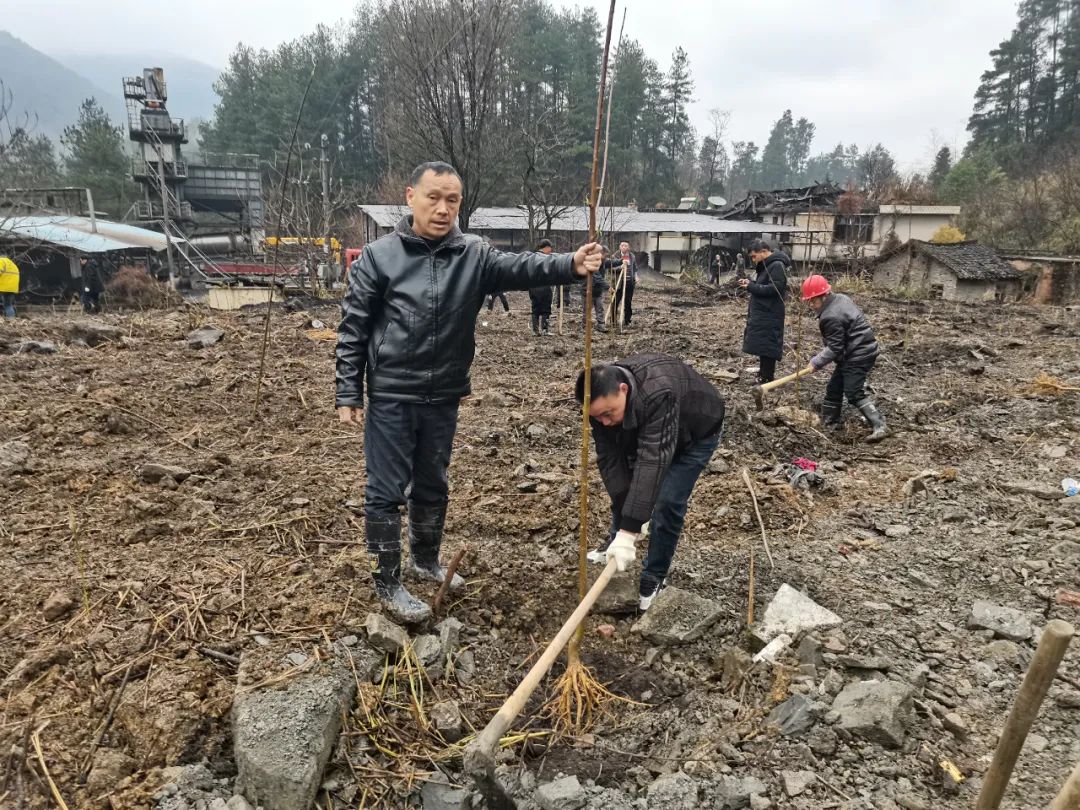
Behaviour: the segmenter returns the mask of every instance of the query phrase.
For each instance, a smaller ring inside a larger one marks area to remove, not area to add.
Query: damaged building
[[[873,283],[875,287],[891,290],[906,289],[933,299],[967,302],[998,301],[1016,301],[1024,291],[1024,276],[992,249],[975,241],[967,241],[950,244],[938,244],[917,240],[910,240],[902,245],[878,257],[873,266]]]
[[[787,234],[777,233],[777,244],[797,262],[824,262],[872,259],[888,251],[899,243],[914,240],[929,241],[941,227],[955,224],[961,210],[959,206],[881,203],[866,200],[856,192],[849,192],[834,183],[823,183],[804,187],[763,191],[749,191],[746,197],[717,214],[724,219],[751,220],[774,226],[792,226],[794,231]]]

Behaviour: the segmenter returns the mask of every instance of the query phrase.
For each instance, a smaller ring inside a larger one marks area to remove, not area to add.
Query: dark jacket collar
[[[616,368],[622,372],[629,387],[625,409],[623,421],[620,426],[622,430],[635,430],[639,427],[638,420],[638,415],[635,409],[639,399],[638,394],[639,383],[631,370],[623,366],[616,364]]]
[[[409,214],[402,217],[395,227],[395,231],[403,241],[427,247],[429,242],[414,232],[412,225],[413,216]],[[464,235],[455,222],[448,234],[441,240],[435,249],[440,250],[446,248],[456,249],[464,246],[465,242]]]

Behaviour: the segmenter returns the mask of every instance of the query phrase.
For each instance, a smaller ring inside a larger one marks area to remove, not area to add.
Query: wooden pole
[[[563,325],[564,303],[564,286],[560,285],[558,288],[559,293],[558,314],[558,326],[557,330],[559,335],[563,336]]]
[[[1039,644],[1000,737],[992,762],[986,774],[975,808],[979,810],[996,810],[999,806],[1023,744],[1074,633],[1073,625],[1061,620],[1052,620],[1046,624]]]
[[[1070,775],[1057,796],[1051,805],[1049,810],[1080,810],[1080,760]]]

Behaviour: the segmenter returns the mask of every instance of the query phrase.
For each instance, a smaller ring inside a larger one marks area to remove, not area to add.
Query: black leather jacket
[[[822,309],[818,314],[819,327],[826,346],[809,361],[818,369],[831,363],[856,365],[870,363],[876,359],[879,349],[873,330],[860,308],[846,295],[839,293],[830,293]]]
[[[394,232],[368,244],[349,270],[348,293],[343,301],[336,354],[336,406],[363,407],[365,378],[368,398],[423,403],[454,402],[470,393],[469,371],[475,350],[475,321],[485,297],[494,292],[565,283],[575,278],[572,254],[501,253],[475,235],[464,234],[456,227],[434,247],[413,232],[409,215],[399,222]]]

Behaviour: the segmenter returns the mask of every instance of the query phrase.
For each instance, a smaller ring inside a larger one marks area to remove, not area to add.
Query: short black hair
[[[437,176],[452,174],[460,180],[462,179],[456,169],[448,163],[439,161],[430,161],[419,164],[412,172],[410,176],[409,184],[412,188],[418,184],[425,173],[431,170]]]
[[[763,251],[767,251],[772,252],[772,249],[770,245],[762,239],[755,239],[748,245],[748,252],[751,253]]]
[[[554,245],[550,239],[545,238],[540,240],[537,244],[536,250],[539,251],[545,248],[554,248]]]
[[[591,368],[590,379],[590,399],[594,400],[603,397],[610,396],[618,391],[619,385],[625,381],[623,375],[617,367],[612,365],[599,365]],[[584,369],[578,375],[575,387],[575,395],[578,402],[583,404],[584,398]]]

